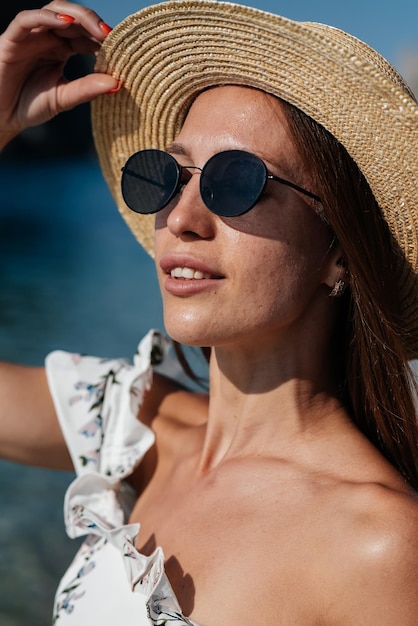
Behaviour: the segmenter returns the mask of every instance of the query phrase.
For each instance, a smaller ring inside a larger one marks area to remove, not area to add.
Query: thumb
[[[93,73],[75,80],[61,84],[57,89],[57,103],[60,112],[68,110],[80,104],[91,101],[98,96],[111,92],[115,92],[119,90],[121,86],[120,81],[106,74]]]

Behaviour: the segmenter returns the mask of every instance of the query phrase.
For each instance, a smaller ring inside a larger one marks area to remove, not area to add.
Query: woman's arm
[[[96,53],[109,30],[98,15],[84,7],[64,0],[57,0],[38,10],[20,12],[0,37],[0,150],[25,128],[43,123],[60,113],[117,87],[117,81],[111,77],[103,74],[93,74],[70,82],[63,76],[63,69],[68,59],[76,53]],[[32,368],[2,363],[0,367],[0,456],[10,460],[49,467],[70,469],[71,462],[59,427],[46,379],[45,371],[41,368]]]
[[[0,457],[9,460],[22,463],[57,469],[72,470],[72,464],[56,415],[49,389],[44,368],[27,367],[6,363],[0,363]]]

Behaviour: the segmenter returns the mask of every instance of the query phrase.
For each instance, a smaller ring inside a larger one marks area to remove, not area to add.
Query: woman
[[[97,73],[69,84],[62,78],[62,65],[74,51],[95,52],[109,30],[95,13],[62,0],[56,0],[41,11],[20,13],[0,41],[1,146],[22,129],[95,96],[93,118],[96,143],[103,170],[121,212],[146,250],[155,255],[168,335],[178,343],[210,347],[210,395],[192,392],[178,382],[179,370],[168,340],[153,331],[142,340],[133,365],[56,352],[48,357],[46,371],[2,366],[2,454],[9,459],[55,467],[74,467],[79,474],[66,495],[65,516],[69,536],[88,536],[59,587],[53,617],[60,624],[249,624],[416,624],[418,608],[414,577],[418,564],[416,488],[418,484],[417,425],[408,359],[418,354],[416,259],[417,103],[397,73],[369,47],[337,30],[314,24],[299,24],[237,5],[182,0],[151,7],[127,19],[108,36],[98,58]]]

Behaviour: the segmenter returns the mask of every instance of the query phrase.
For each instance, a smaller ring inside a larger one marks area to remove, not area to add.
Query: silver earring
[[[337,280],[334,286],[329,294],[330,297],[341,297],[346,289],[346,285],[345,281],[341,280]]]

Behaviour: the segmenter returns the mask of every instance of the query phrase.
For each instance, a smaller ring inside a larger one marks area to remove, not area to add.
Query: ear
[[[324,268],[324,276],[323,283],[327,285],[332,291],[337,285],[344,281],[344,289],[349,283],[349,272],[346,260],[341,247],[338,241],[336,241],[328,253],[327,258],[327,262]]]

